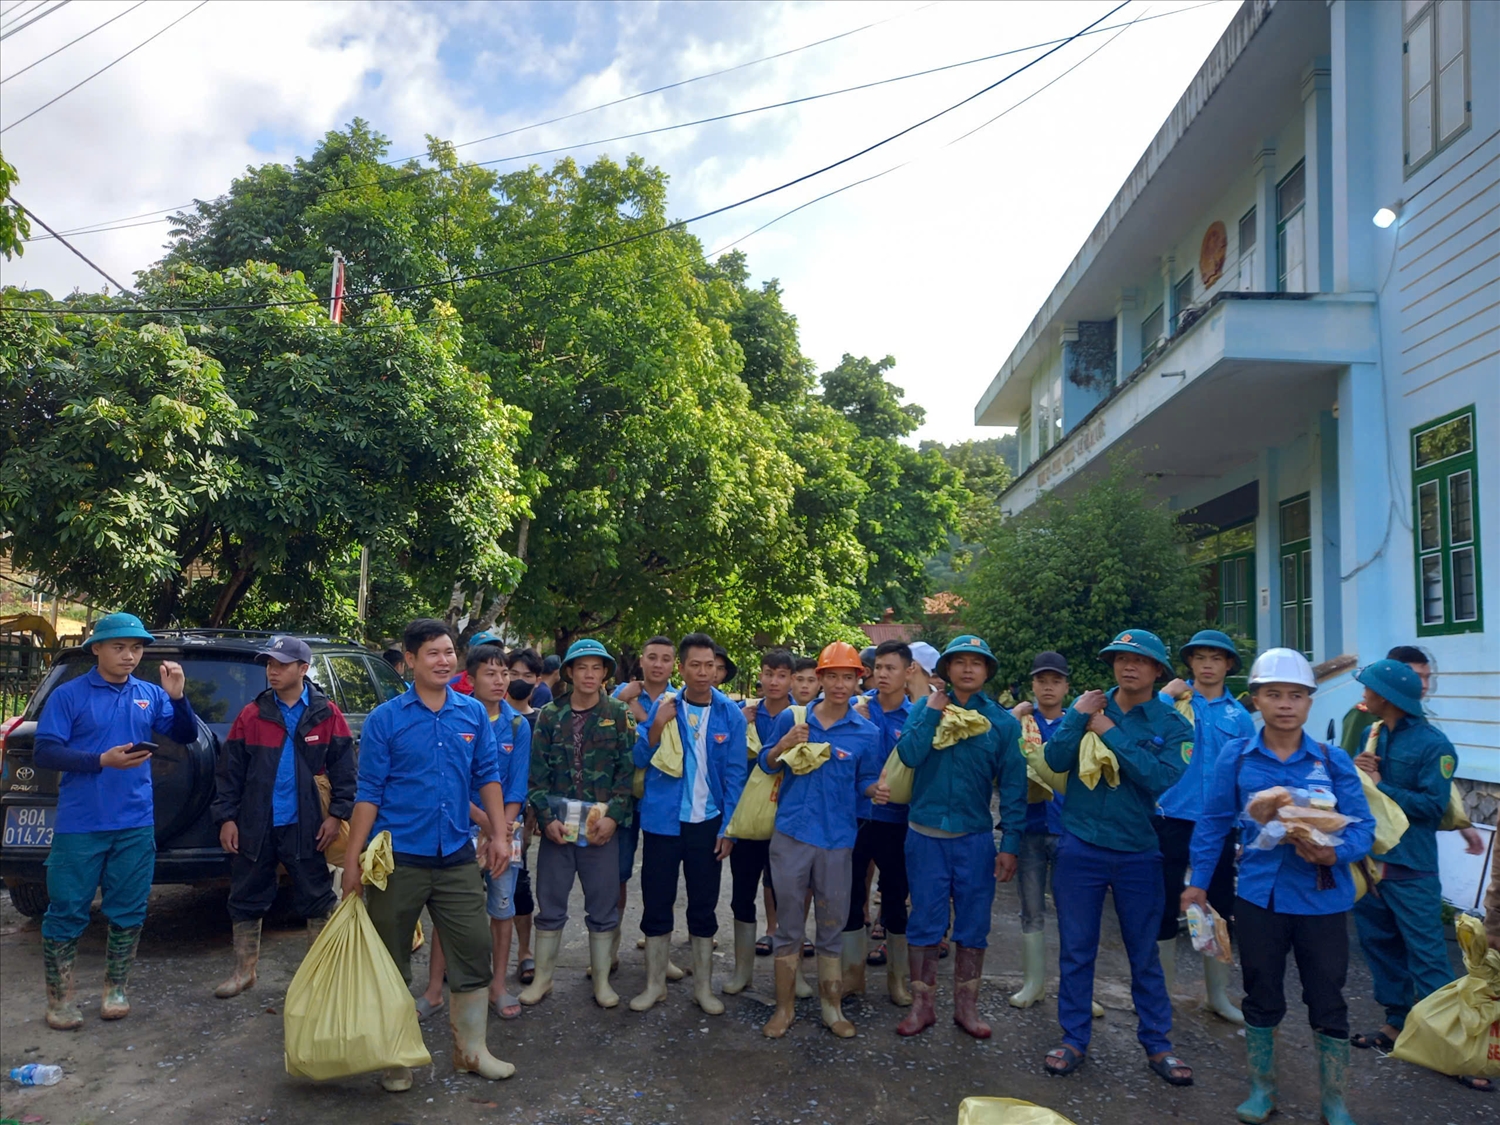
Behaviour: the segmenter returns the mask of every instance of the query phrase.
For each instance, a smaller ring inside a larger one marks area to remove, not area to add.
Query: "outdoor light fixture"
[[[1373,216],[1373,224],[1381,229],[1386,229],[1393,225],[1401,214],[1402,206],[1402,201],[1397,200],[1391,206],[1381,207]]]

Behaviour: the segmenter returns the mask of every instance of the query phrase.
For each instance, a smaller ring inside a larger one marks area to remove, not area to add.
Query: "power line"
[[[855,92],[965,67],[1068,42],[1070,37],[1045,41],[851,86],[751,108],[595,140],[469,163],[464,167],[483,167],[697,126]],[[170,215],[193,206],[196,200],[182,205],[65,229],[63,233],[78,236],[102,233],[171,221]],[[403,179],[442,174],[439,169],[419,169],[377,179],[371,184],[346,185],[321,189],[308,194],[313,198],[397,182]],[[1197,4],[1088,31],[1089,35],[1130,27],[1136,24],[1177,15],[1219,3],[1224,0],[1206,0]],[[36,236],[27,242],[45,241],[49,236]],[[156,214],[169,217],[152,219]]]
[[[143,5],[146,0],[139,0],[135,4],[74,39],[12,74],[0,79],[0,86],[23,74],[107,26]]]
[[[37,215],[18,201],[14,196],[8,196],[9,200],[17,208],[26,214],[39,225],[54,235],[59,242],[123,293],[127,289],[64,238],[56,233]]]
[[[0,41],[7,38],[53,14],[72,1],[70,0],[61,0],[53,6],[23,23],[15,24],[0,34]],[[35,11],[35,8],[29,10]]]
[[[26,6],[27,0],[17,0],[17,2],[11,5],[4,13],[0,13],[0,19],[4,22],[0,26],[9,26],[47,4],[50,0],[37,0],[24,12],[17,14],[17,9]]]
[[[147,45],[206,5],[209,0],[202,0],[194,7],[143,41],[105,65],[60,94],[18,119],[0,128],[1,134],[33,117],[125,59]],[[71,0],[62,0],[66,3]]]
[[[853,161],[923,127],[984,95],[1037,64],[1126,6],[1131,0],[1123,0],[1108,12],[1046,52],[957,102],[842,158],[776,186],[688,218],[577,250],[564,252],[522,264],[434,281],[373,289],[346,295],[349,300],[443,288],[461,282],[492,279],[529,269],[553,264],[620,247],[723,214],[788,189]],[[322,297],[293,300],[245,303],[237,305],[125,309],[113,312],[136,312],[153,314],[240,311],[321,303]],[[0,310],[60,315],[69,314],[69,309],[38,310],[0,306]]]

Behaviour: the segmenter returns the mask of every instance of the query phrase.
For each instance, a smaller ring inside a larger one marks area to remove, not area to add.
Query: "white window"
[[[1257,210],[1253,207],[1239,220],[1238,229],[1239,263],[1239,290],[1248,292],[1256,290],[1255,267],[1257,232]]]
[[[1405,0],[1403,58],[1405,109],[1405,165],[1408,173],[1415,170],[1470,124],[1468,48],[1468,0]]]
[[[1305,243],[1305,164],[1299,162],[1277,186],[1278,224],[1278,292],[1306,292]]]
[[[1028,410],[1022,412],[1018,420],[1019,464],[1023,472],[1033,462],[1032,449],[1032,413]]]
[[[1061,401],[1061,373],[1048,381],[1037,402],[1035,412],[1037,439],[1037,453],[1039,457],[1061,441],[1063,434],[1063,423]]]
[[[1159,305],[1143,319],[1141,330],[1141,351],[1143,359],[1148,359],[1157,348],[1164,338],[1165,332],[1164,306]]]

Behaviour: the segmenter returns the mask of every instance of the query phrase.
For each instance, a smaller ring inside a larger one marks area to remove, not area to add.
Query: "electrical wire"
[[[114,22],[143,5],[147,0],[139,0],[135,4],[58,48],[36,60],[20,70],[0,79],[0,86],[23,74]]]
[[[59,242],[123,293],[129,291],[100,267],[65,239],[52,232]],[[9,201],[19,210],[23,212],[44,229],[50,232],[51,228],[32,211],[23,205],[13,195],[8,197]]]
[[[198,4],[146,39],[50,100],[20,118],[0,128],[0,134],[30,119],[147,45],[206,5],[210,0],[201,0]]]
[[[374,295],[390,295],[441,288],[461,282],[492,279],[529,269],[550,265],[626,245],[720,215],[778,193],[856,160],[939,119],[999,87],[1061,49],[1126,6],[1131,0],[1122,0],[1108,12],[1047,51],[960,100],[846,156],[776,186],[688,218],[591,246],[516,265],[436,281],[373,289],[345,295],[350,302]],[[255,302],[236,305],[151,308],[112,311],[158,314],[234,311],[296,306],[322,302],[321,297],[285,301]],[[0,311],[20,311],[35,314],[68,315],[69,309],[37,310],[0,306]]]
[[[606,138],[469,163],[464,167],[483,167],[667,132],[814,101],[970,66],[1071,41],[1064,38],[1040,42],[908,73],[765,105]],[[81,236],[173,221],[171,215],[193,206],[196,200],[181,205],[64,229],[63,234]],[[393,177],[377,177],[372,183],[324,188],[309,194],[311,199],[326,195],[381,186],[408,178],[443,174],[438,169],[421,169],[414,172],[405,170]],[[1197,4],[1090,30],[1089,35],[1128,28],[1136,24],[1174,16],[1223,2],[1219,0],[1206,0]],[[27,242],[47,241],[49,236],[36,236]]]
[[[54,6],[42,12],[23,23],[15,24],[8,29],[0,33],[0,41],[7,38],[53,14],[69,4],[72,0],[60,0]],[[17,19],[23,18],[18,15]],[[23,16],[29,13],[22,13]],[[35,8],[29,10],[35,11]]]
[[[27,0],[17,0],[17,2],[11,5],[4,13],[0,13],[0,27],[12,26],[16,21],[45,6],[51,0],[37,0],[24,12],[17,13],[17,9],[26,7]]]

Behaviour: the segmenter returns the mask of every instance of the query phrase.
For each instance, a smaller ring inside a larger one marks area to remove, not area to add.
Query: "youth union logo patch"
[[[144,711],[149,709],[151,701],[142,699],[137,699],[133,701],[138,708]]]

